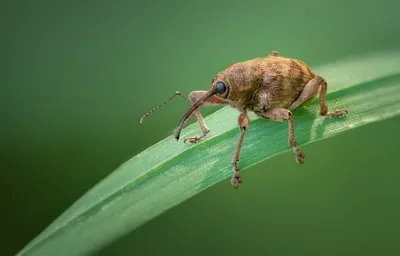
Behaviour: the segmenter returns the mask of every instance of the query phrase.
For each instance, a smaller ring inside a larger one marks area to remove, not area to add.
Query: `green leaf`
[[[220,181],[224,181],[225,186],[230,186],[230,178],[232,174],[231,160],[239,135],[237,124],[238,112],[232,108],[226,107],[205,118],[207,125],[212,130],[204,141],[194,145],[184,144],[182,140],[176,141],[172,135],[147,149],[121,166],[83,196],[19,253],[19,255],[80,255],[95,252],[170,208]],[[349,112],[345,118],[328,118],[319,116],[319,98],[314,99],[310,104],[293,111],[296,137],[300,147],[313,142],[331,137],[363,125],[392,117],[400,113],[400,51],[394,51],[374,54],[360,58],[352,58],[313,69],[319,74],[323,75],[328,81],[328,105],[330,110],[347,108]],[[287,122],[279,123],[257,118],[251,113],[251,122],[243,143],[240,165],[244,182],[243,186],[252,186],[246,182],[246,169],[275,155],[289,151]],[[198,135],[200,130],[196,122],[183,130],[181,138]],[[232,189],[232,193],[240,193],[240,187],[238,191]]]

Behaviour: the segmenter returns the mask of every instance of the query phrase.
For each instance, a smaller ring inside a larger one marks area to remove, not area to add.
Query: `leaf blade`
[[[172,136],[165,139],[145,150],[121,166],[104,180],[89,191],[54,222],[48,228],[21,251],[19,255],[58,254],[78,255],[94,251],[111,242],[166,210],[218,182],[230,177],[232,172],[230,162],[239,134],[237,127],[237,111],[229,108],[224,108],[205,118],[206,123],[212,130],[207,139],[195,145],[185,145],[182,141],[176,142]],[[339,108],[349,108],[349,116],[343,119],[328,119],[318,116],[319,106],[319,98],[315,99],[308,105],[293,112],[297,140],[300,146],[334,136],[351,129],[400,114],[400,52],[387,52],[367,56],[361,59],[352,59],[314,69],[328,80],[328,105],[331,110]],[[287,123],[274,123],[259,119],[253,115],[249,129],[246,133],[241,153],[240,167],[242,171],[273,156],[291,150],[287,145]],[[196,123],[182,130],[182,137],[197,135],[199,131]]]

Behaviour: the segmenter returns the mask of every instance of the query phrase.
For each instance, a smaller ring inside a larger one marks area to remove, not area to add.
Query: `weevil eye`
[[[216,91],[218,94],[222,94],[225,93],[226,89],[226,87],[224,83],[222,82],[218,82],[216,85]]]

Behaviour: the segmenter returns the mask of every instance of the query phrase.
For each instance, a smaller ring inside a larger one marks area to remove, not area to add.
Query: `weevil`
[[[295,109],[313,99],[319,92],[320,108],[319,115],[327,117],[342,117],[348,113],[347,109],[341,109],[329,112],[326,101],[327,87],[327,82],[322,76],[315,74],[307,64],[297,59],[280,56],[277,51],[272,51],[266,56],[235,63],[216,74],[208,91],[192,91],[186,98],[178,91],[173,94],[167,101],[148,112],[140,119],[141,123],[153,112],[171,100],[178,95],[185,98],[190,102],[191,107],[183,117],[175,132],[175,137],[178,141],[185,122],[194,113],[202,133],[200,136],[185,138],[184,142],[196,143],[205,138],[210,131],[204,121],[199,108],[203,105],[229,105],[239,111],[238,123],[240,134],[238,142],[232,158],[233,172],[231,183],[235,189],[243,182],[239,172],[238,161],[242,143],[250,122],[247,112],[252,111],[259,117],[278,122],[288,121],[288,143],[295,154],[297,163],[303,164],[305,156],[296,141],[292,113]]]

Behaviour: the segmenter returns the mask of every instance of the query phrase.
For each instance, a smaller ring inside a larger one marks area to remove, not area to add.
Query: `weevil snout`
[[[207,93],[195,103],[192,106],[186,113],[179,124],[177,129],[175,133],[175,140],[179,140],[181,130],[182,130],[184,124],[187,120],[192,114],[195,111],[199,108],[210,98],[215,95],[222,95],[226,93],[227,89],[227,85],[222,81],[213,81],[213,83],[211,87]]]

